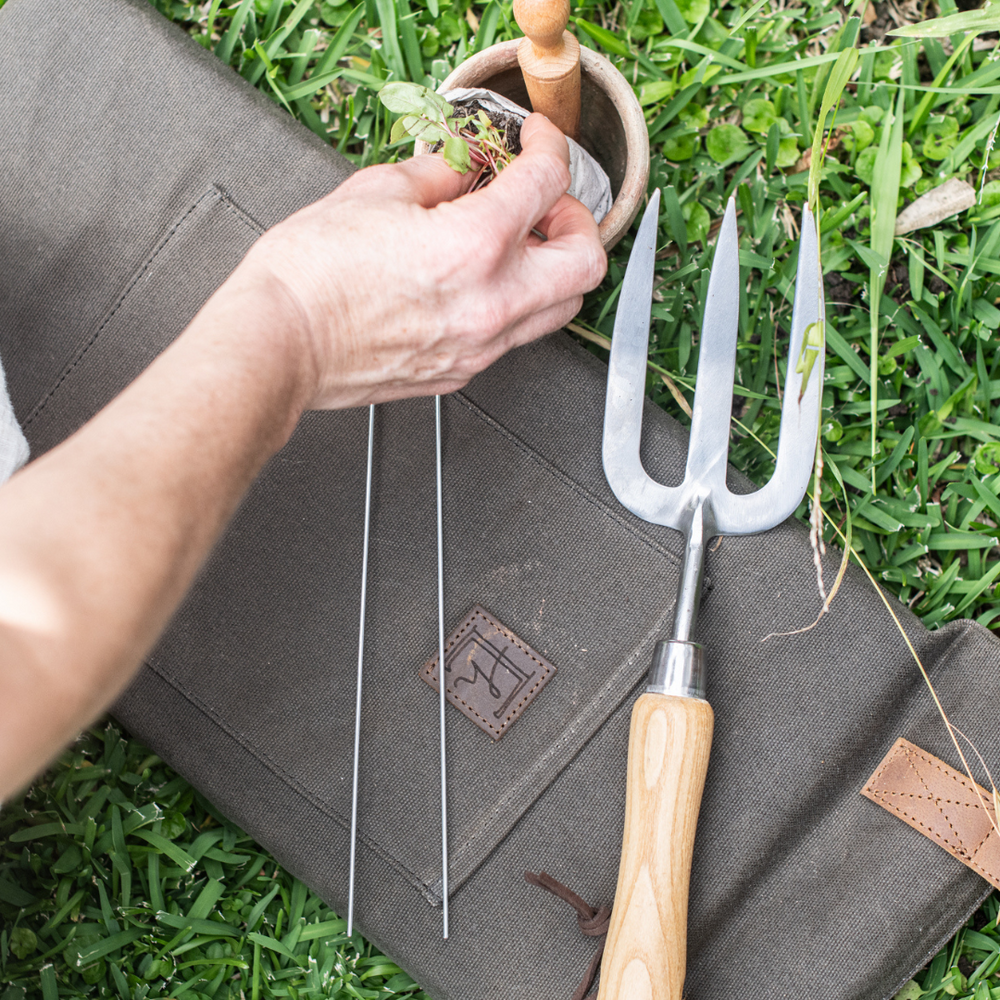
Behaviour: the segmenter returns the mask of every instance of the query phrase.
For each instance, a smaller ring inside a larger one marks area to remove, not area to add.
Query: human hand
[[[508,350],[558,328],[580,311],[583,293],[597,286],[606,271],[606,258],[591,213],[566,193],[569,179],[566,138],[546,119],[536,113],[525,121],[521,135],[523,152],[485,189],[466,195],[474,176],[455,173],[439,155],[421,156],[400,164],[370,167],[357,173],[328,196],[296,213],[261,237],[233,279],[255,280],[277,291],[298,322],[312,383],[305,395],[311,408],[342,408],[409,396],[452,392]]]

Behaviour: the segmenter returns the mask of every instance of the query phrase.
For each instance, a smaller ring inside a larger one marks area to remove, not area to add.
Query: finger
[[[451,201],[467,192],[480,172],[470,169],[463,175],[446,164],[442,153],[435,153],[416,156],[400,164],[401,172],[405,174],[412,187],[414,201],[426,208],[431,208],[444,201]]]
[[[539,231],[546,235],[546,240],[528,239],[512,277],[520,291],[519,301],[528,316],[552,305],[591,290],[599,285],[607,270],[607,257],[600,240],[597,227],[590,212],[575,199],[564,195],[548,214],[539,221]]]
[[[485,188],[473,196],[488,213],[500,232],[522,240],[538,220],[546,215],[569,186],[569,153],[565,136],[543,116],[534,113],[525,120],[521,130],[522,152]]]
[[[558,242],[563,239],[570,240],[581,239],[591,243],[596,247],[601,245],[598,225],[589,209],[575,198],[567,194],[562,196],[543,217],[539,219],[534,228],[545,236],[545,241],[540,241],[540,245]]]
[[[474,182],[477,175],[477,171],[469,170],[464,175],[448,166],[440,152],[416,156],[402,163],[370,167],[360,171],[337,189],[340,193],[366,191],[375,192],[381,200],[396,198],[430,209],[441,202],[451,201],[466,193]]]

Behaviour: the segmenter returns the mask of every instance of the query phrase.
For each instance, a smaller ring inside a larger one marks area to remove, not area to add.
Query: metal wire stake
[[[446,706],[445,685],[444,579],[443,554],[442,473],[441,396],[435,396],[436,439],[437,530],[438,577],[439,685],[440,776],[441,782],[441,832],[442,866],[443,938],[447,939],[449,934],[447,822],[445,711]]]
[[[368,565],[373,466],[373,452],[375,407],[373,403],[369,408],[369,419],[362,569],[356,693],[351,823],[347,928],[349,937],[353,932],[353,921],[358,799],[359,793],[359,758],[362,694],[362,675],[365,627]]]

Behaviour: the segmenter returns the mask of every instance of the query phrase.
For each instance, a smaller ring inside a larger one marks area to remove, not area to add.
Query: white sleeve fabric
[[[7,389],[2,363],[0,363],[0,485],[27,462],[29,455],[29,445],[17,421]]]

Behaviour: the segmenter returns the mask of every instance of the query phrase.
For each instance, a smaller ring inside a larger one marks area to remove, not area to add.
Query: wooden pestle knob
[[[569,137],[577,138],[580,118],[580,53],[578,40],[566,30],[570,10],[568,0],[514,0],[514,16],[525,36],[518,48],[518,58],[533,110],[546,116]]]

